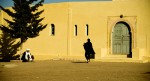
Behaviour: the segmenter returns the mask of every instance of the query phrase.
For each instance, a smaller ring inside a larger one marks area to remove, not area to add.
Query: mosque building
[[[106,61],[112,61],[137,62],[143,61],[147,62],[150,61],[150,6],[150,0],[45,0],[44,5],[38,9],[45,9],[41,16],[46,18],[41,23],[49,25],[42,31],[41,31],[39,36],[35,38],[31,38],[26,41],[23,45],[23,50],[24,52],[27,48],[31,49],[31,53],[35,56],[35,60],[46,60],[58,58],[65,59],[84,59],[85,52],[83,46],[84,43],[87,42],[87,39],[90,38],[93,48],[96,53],[94,57],[95,60]],[[1,10],[0,13],[0,24],[8,25],[3,18],[10,18],[6,13]],[[6,4],[5,8],[11,9],[11,7]]]

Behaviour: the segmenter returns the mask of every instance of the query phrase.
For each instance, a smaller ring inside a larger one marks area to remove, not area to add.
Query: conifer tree
[[[19,58],[19,55],[16,55],[18,49],[21,45],[21,43],[16,41],[15,39],[10,37],[10,34],[3,31],[2,32],[2,33],[0,37],[0,55],[2,59],[2,61],[8,61],[13,60]]]
[[[28,38],[33,38],[39,36],[39,32],[43,30],[45,27],[46,29],[47,24],[44,25],[40,22],[45,18],[40,18],[40,15],[45,11],[43,10],[38,10],[39,7],[44,5],[43,4],[41,4],[45,1],[43,0],[13,0],[14,4],[15,5],[11,8],[13,9],[12,11],[8,9],[3,8],[0,4],[0,8],[12,18],[12,20],[11,20],[4,18],[4,19],[8,24],[8,26],[2,25],[0,26],[1,30],[3,30],[5,32],[10,33],[10,37],[15,38],[20,38],[21,42],[22,43],[26,42]],[[35,2],[37,3],[36,4],[32,4]],[[38,2],[35,1],[40,1]]]

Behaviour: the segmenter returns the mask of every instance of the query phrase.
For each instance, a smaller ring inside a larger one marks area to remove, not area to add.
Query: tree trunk
[[[20,59],[21,61],[22,54],[23,42],[24,44],[25,40],[24,38],[20,38],[21,45],[20,48]]]

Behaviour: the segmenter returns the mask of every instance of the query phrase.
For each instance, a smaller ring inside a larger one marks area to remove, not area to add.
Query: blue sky
[[[69,2],[67,1],[71,2],[84,1],[113,1],[111,0],[45,0],[44,4],[45,2],[45,4],[49,3],[53,3],[64,2]],[[8,7],[13,6],[13,1],[11,0],[0,0],[0,5],[2,5],[4,7]]]

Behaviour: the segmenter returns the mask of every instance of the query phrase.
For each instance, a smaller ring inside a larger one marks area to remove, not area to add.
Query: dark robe
[[[26,62],[29,61],[25,59],[26,53],[27,52],[24,52],[21,58],[22,62]]]
[[[84,44],[85,54],[86,58],[94,58],[95,56],[95,51],[94,50],[91,42],[87,42],[85,43]]]

